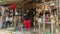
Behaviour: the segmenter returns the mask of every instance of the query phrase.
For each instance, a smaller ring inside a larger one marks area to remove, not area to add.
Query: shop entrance
[[[9,27],[13,27],[14,28],[14,30],[25,30],[26,29],[27,31],[29,30],[30,31],[30,28],[32,32],[35,32],[36,34],[41,34],[42,33],[45,34],[46,33],[47,34],[47,33],[50,33],[53,34],[57,32],[55,30],[59,29],[58,27],[59,27],[59,24],[58,24],[58,11],[59,11],[58,9],[60,8],[57,8],[57,5],[55,4],[56,2],[51,0],[51,1],[50,0],[48,1],[48,0],[44,1],[42,0],[40,1],[40,0],[34,0],[33,1],[31,0],[32,1],[22,2],[22,3],[19,3],[19,2],[15,4],[16,5],[16,8],[14,8],[13,9],[10,7],[10,3],[9,6],[1,6],[1,8],[0,9],[1,11],[0,11],[0,18],[1,19],[0,22],[1,22],[1,24],[5,22],[6,19],[9,22],[5,24],[6,27],[4,27],[4,24],[1,27],[3,26],[3,28],[9,28]],[[47,31],[47,30],[49,30]],[[19,3],[19,4],[18,3]],[[19,29],[20,28],[20,29]]]

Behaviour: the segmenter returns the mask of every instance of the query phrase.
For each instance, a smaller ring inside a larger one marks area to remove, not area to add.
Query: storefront
[[[59,10],[58,11],[59,7],[58,8],[56,4],[57,2],[54,1],[52,0],[46,0],[44,1],[42,0],[40,1],[40,0],[34,0],[32,1],[32,0],[29,0],[29,1],[21,1],[21,2],[17,2],[15,3],[14,1],[13,3],[12,2],[11,3],[9,2],[9,4],[6,5],[6,4],[5,5],[3,4],[3,5],[1,5],[2,6],[2,9],[0,9],[1,10],[3,9],[3,14],[1,14],[1,17],[3,18],[6,17],[6,15],[9,16],[10,22],[12,25],[10,25],[14,27],[17,28],[17,26],[19,26],[18,24],[21,22],[21,24],[23,24],[25,26],[24,21],[25,19],[30,19],[31,20],[31,26],[32,26],[32,28],[34,28],[34,31],[36,29],[36,25],[39,28],[39,32],[40,32],[40,27],[42,28],[44,33],[46,33],[47,31],[45,32],[45,30],[46,28],[51,28],[51,33],[53,34],[53,33],[56,29],[59,29],[57,27],[59,27],[59,24],[58,24],[58,13],[59,13]],[[28,15],[28,17],[27,18],[25,18],[25,15]],[[4,19],[2,19],[2,23]],[[52,24],[52,21],[54,24]],[[50,24],[50,25],[47,25],[47,24]],[[56,26],[56,28],[54,28]],[[19,22],[19,23],[16,22]],[[59,4],[58,5],[59,6]],[[3,16],[5,16],[3,17]],[[55,20],[55,19],[57,19]],[[57,21],[55,22],[55,21]],[[38,22],[40,22],[38,23]],[[51,25],[51,27],[50,26]],[[12,3],[12,4],[11,3]],[[52,24],[52,25],[51,24]],[[55,30],[54,29],[55,29]],[[39,34],[40,34],[40,33]]]

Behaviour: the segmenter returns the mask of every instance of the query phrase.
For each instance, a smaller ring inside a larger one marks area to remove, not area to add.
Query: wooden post
[[[43,33],[45,34],[45,14],[43,14]]]
[[[43,34],[45,34],[45,7],[46,3],[45,0],[41,0],[44,2],[44,8],[43,19]]]
[[[51,23],[51,34],[53,34],[54,26],[53,28],[54,23]]]
[[[41,29],[40,23],[38,23],[39,25],[39,34],[41,34],[41,32],[40,27]]]
[[[58,2],[57,14],[58,15],[59,13],[59,8],[60,2],[59,4],[60,0],[56,1]],[[58,16],[57,16],[58,28],[58,34],[59,34],[59,24],[58,20],[60,20],[58,18],[60,17]]]
[[[23,19],[24,17],[24,3],[21,5],[22,9],[22,20],[25,20]]]
[[[58,19],[59,21],[58,17],[59,11],[59,7],[58,8],[56,6],[59,6],[59,1],[60,0],[56,0],[58,1],[55,1],[55,6],[57,8],[57,12],[56,17],[55,15],[56,21],[56,34],[59,34],[59,24]],[[57,3],[58,3],[58,4],[57,5]]]

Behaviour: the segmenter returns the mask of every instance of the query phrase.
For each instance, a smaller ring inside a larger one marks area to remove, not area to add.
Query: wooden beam
[[[25,4],[33,0],[27,0],[29,1],[24,1],[23,4]]]

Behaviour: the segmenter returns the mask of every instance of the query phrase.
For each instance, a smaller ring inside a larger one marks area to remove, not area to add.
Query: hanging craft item
[[[9,10],[8,7],[5,7],[5,10]]]
[[[45,20],[46,18],[45,22],[50,22],[49,17],[50,19],[49,14],[46,14],[46,16]]]
[[[47,11],[48,10],[48,6],[45,6],[45,10]]]
[[[51,22],[51,23],[55,23],[55,20],[53,15],[50,16]]]
[[[52,3],[50,3],[50,6],[53,7],[55,5],[52,1]]]
[[[11,9],[15,10],[16,9],[16,5],[12,3],[10,5]]]
[[[44,10],[45,10],[45,5],[41,5],[41,9]]]
[[[38,9],[38,13],[39,13],[43,10],[40,9]]]

